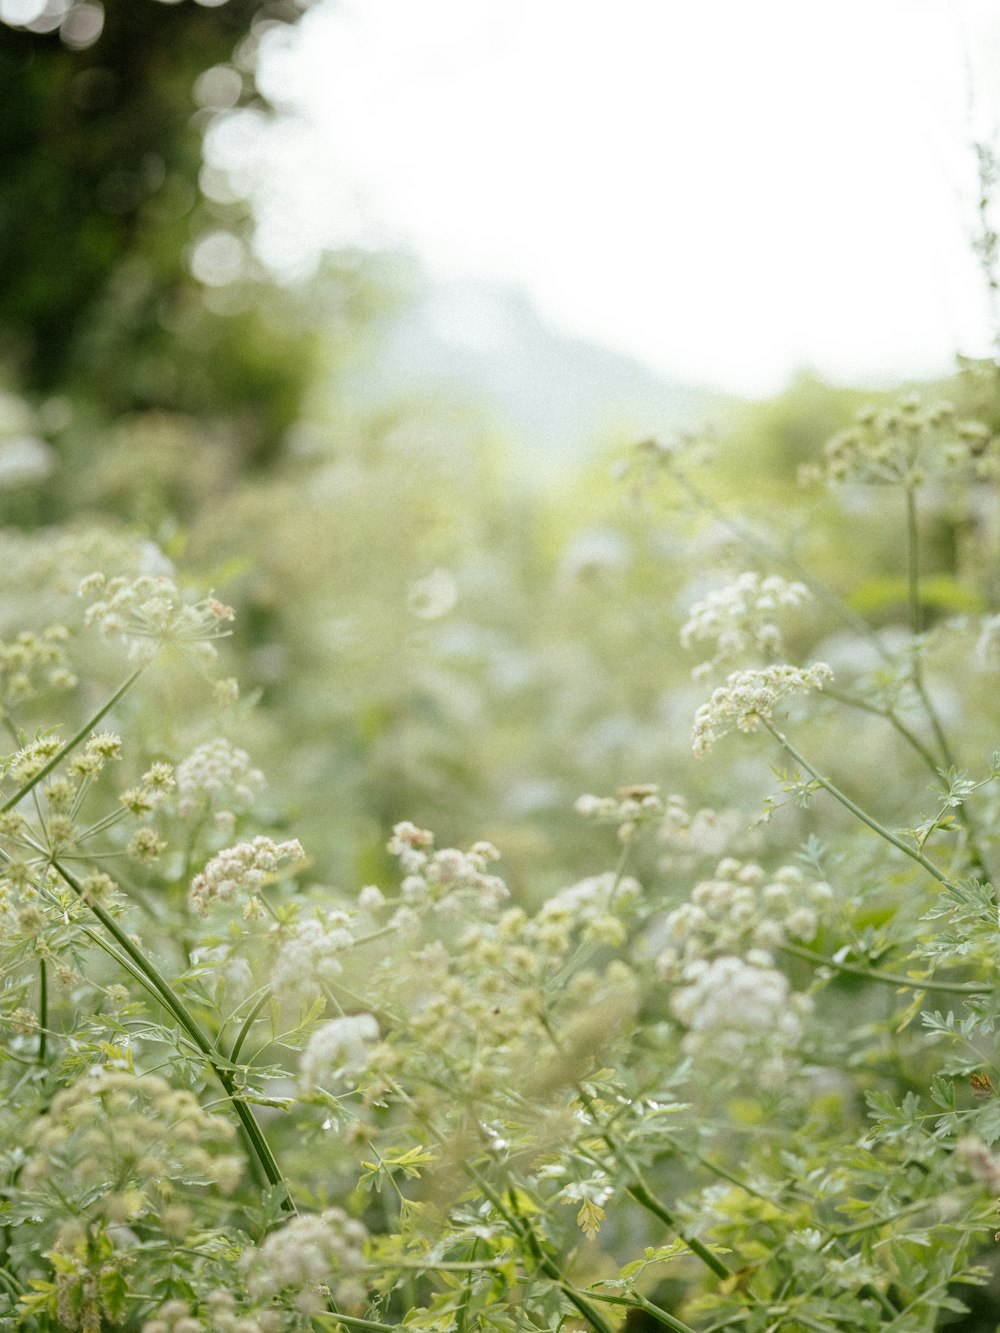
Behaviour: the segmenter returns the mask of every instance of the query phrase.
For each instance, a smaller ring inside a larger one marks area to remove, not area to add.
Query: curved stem
[[[911,847],[899,837],[868,814],[815,768],[767,718],[761,716],[760,720],[765,729],[772,735],[791,758],[813,777],[816,782],[856,817],[881,837],[918,864],[943,886],[952,887],[952,882],[941,870],[922,853]]]
[[[34,776],[21,785],[17,791],[0,806],[0,813],[4,813],[12,809],[74,749],[87,737],[90,732],[131,688],[144,672],[145,665],[137,667],[106,702],[84,725]]]
[[[230,1063],[235,1064],[243,1044],[260,1011],[270,998],[271,993],[268,987],[253,1006],[246,1017],[234,1042],[229,1058]]]
[[[46,1064],[47,1048],[48,1004],[47,967],[45,958],[39,958],[39,1032],[38,1063],[42,1065]]]
[[[159,1000],[172,1015],[207,1061],[224,1089],[239,1120],[250,1151],[250,1161],[255,1170],[259,1170],[268,1184],[282,1190],[282,1206],[288,1211],[296,1211],[286,1184],[268,1143],[251,1109],[243,1099],[225,1059],[216,1049],[181,999],[170,986],[151,960],[135,945],[130,937],[101,905],[87,898],[80,883],[72,873],[55,858],[50,864],[65,882],[87,905],[126,956],[147,981]]]
[[[845,974],[858,976],[865,979],[899,987],[922,991],[935,991],[953,994],[992,994],[993,986],[975,983],[950,983],[929,978],[919,979],[857,964],[839,962],[835,959],[817,954],[803,947],[786,943],[779,946],[780,951],[808,962],[817,967],[825,967]]]
[[[588,1290],[578,1290],[580,1294],[599,1301],[629,1309],[641,1309],[657,1322],[677,1333],[696,1333],[692,1327],[648,1300],[636,1291],[626,1296],[620,1296]]]

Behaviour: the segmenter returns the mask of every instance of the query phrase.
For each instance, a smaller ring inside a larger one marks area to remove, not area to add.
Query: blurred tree
[[[256,269],[250,246],[250,205],[235,195],[209,200],[199,188],[204,133],[215,118],[243,107],[269,112],[253,78],[258,45],[270,27],[294,22],[308,0],[8,0],[0,5],[0,84],[4,91],[0,133],[0,355],[30,394],[66,393],[89,402],[104,417],[153,408],[237,419],[244,462],[265,462],[294,418],[310,373],[309,340],[289,298]],[[193,247],[215,236],[205,260],[229,266],[223,282],[191,273]]]

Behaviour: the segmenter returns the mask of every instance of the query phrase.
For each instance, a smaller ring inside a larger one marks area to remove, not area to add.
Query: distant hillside
[[[572,458],[580,461],[614,436],[644,436],[698,426],[716,417],[731,399],[713,390],[666,381],[637,361],[592,342],[561,333],[548,325],[523,292],[509,287],[456,283],[431,287],[423,297],[387,319],[377,333],[374,365],[368,358],[349,387],[355,397],[371,405],[387,401],[401,393],[443,393],[453,400],[478,405],[502,428],[531,471],[550,473]]]

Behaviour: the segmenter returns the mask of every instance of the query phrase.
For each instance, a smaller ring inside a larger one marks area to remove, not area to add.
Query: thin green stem
[[[45,958],[39,958],[39,1035],[38,1060],[39,1065],[45,1065],[47,1056],[48,1000],[47,965]]]
[[[624,1145],[601,1118],[593,1100],[582,1085],[577,1083],[575,1087],[580,1100],[593,1120],[599,1134],[619,1164],[632,1178],[631,1183],[626,1185],[626,1191],[635,1201],[665,1224],[718,1278],[731,1277],[731,1269],[697,1238],[686,1234],[672,1212],[654,1193],[645,1179],[641,1169]],[[561,1044],[546,1015],[539,1016],[539,1023],[560,1056],[564,1055]]]
[[[907,556],[908,606],[911,633],[915,641],[922,634],[922,611],[919,588],[919,534],[916,498],[916,487],[913,482],[908,482],[905,488],[907,531]],[[914,668],[915,676],[919,668],[916,653],[916,644],[914,644]]]
[[[246,1017],[234,1042],[229,1058],[230,1063],[235,1064],[242,1046],[252,1027],[260,1011],[270,998],[271,993],[268,987],[253,1006]]]
[[[903,723],[892,709],[883,707],[829,685],[824,685],[823,694],[841,703],[879,717],[887,721],[915,752],[936,777],[940,776],[940,763],[931,750],[912,732]]]
[[[517,1210],[515,1193],[510,1188],[511,1209],[507,1210],[494,1193],[487,1193],[487,1197],[497,1206],[513,1228],[519,1232],[538,1267],[550,1280],[554,1282],[587,1322],[599,1333],[614,1333],[610,1325],[582,1294],[564,1278],[558,1266],[541,1244],[529,1220]],[[484,1189],[484,1182],[480,1181],[480,1187]]]
[[[952,887],[951,881],[941,870],[922,853],[911,847],[896,835],[868,814],[814,767],[767,718],[761,717],[760,721],[791,758],[813,777],[816,782],[856,817],[873,831],[918,864],[943,886]]]
[[[389,1333],[402,1327],[400,1324],[387,1324],[355,1316],[344,1315],[336,1312],[313,1316],[312,1322],[328,1329],[338,1326],[342,1326],[351,1329],[365,1330],[371,1333]]]
[[[810,962],[813,966],[827,968],[866,979],[903,988],[924,991],[936,991],[953,994],[987,994],[992,992],[993,986],[976,983],[952,983],[929,978],[921,979],[845,962],[839,962],[835,959],[817,954],[803,947],[787,943],[780,946],[780,951]]]
[[[282,1190],[282,1207],[294,1212],[294,1204],[269,1145],[251,1109],[243,1099],[225,1059],[215,1048],[196,1020],[150,959],[135,945],[130,937],[100,904],[87,898],[80,883],[70,871],[54,858],[51,866],[90,909],[121,950],[148,981],[162,1004],[173,1016],[205,1058],[229,1097],[251,1151],[249,1159],[255,1170],[259,1169],[268,1183]]]
[[[22,784],[18,790],[0,806],[0,813],[4,813],[12,809],[70,753],[84,740],[93,729],[133,686],[146,669],[144,664],[130,674],[122,684],[106,702],[84,725],[42,768],[39,772]]]
[[[677,1333],[696,1333],[692,1327],[647,1299],[638,1292],[634,1291],[627,1296],[618,1296],[607,1293],[601,1293],[586,1289],[575,1289],[582,1295],[606,1303],[627,1308],[641,1309],[658,1322]]]

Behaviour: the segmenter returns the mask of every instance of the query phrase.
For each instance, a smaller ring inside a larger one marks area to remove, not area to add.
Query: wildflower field
[[[330,454],[208,505],[170,555],[149,536],[95,514],[0,535],[4,618],[0,686],[8,743],[0,817],[4,1118],[0,1319],[5,1327],[50,1330],[497,1329],[663,1327],[676,1330],[993,1329],[998,1319],[994,1233],[1000,1194],[996,865],[1000,852],[996,677],[999,643],[994,372],[970,369],[947,400],[910,397],[865,408],[741,509],[734,501],[740,441],[648,441],[620,451],[569,497],[536,498],[501,534],[503,483],[460,505],[444,473],[398,499],[397,524],[422,526],[413,544],[373,542],[377,503],[409,460],[388,445],[374,461]],[[228,568],[214,548],[255,512]],[[134,422],[161,447],[170,421]]]
[[[20,119],[0,145],[0,900],[0,1329],[54,1333],[301,1333],[324,1330],[532,1333],[995,1333],[1000,1326],[1000,879],[1000,375],[994,360],[964,360],[950,380],[862,394],[804,374],[768,402],[723,402],[705,429],[639,436],[623,430],[542,485],[513,464],[511,442],[468,400],[401,392],[375,403],[356,388],[406,285],[384,255],[330,255],[307,285],[277,284],[253,255],[251,202],[207,152],[241,110],[267,121],[255,74],[258,46],[305,4],[0,3],[0,76]],[[994,297],[998,241],[988,222],[998,163],[982,148],[979,254]]]

